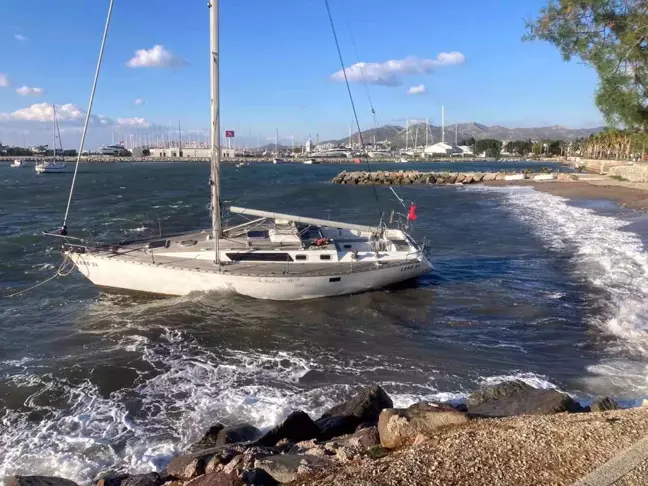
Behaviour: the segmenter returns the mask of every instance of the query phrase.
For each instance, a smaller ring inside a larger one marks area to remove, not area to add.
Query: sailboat
[[[282,164],[286,163],[286,161],[280,158],[279,155],[279,148],[278,150],[279,143],[279,139],[278,128],[276,131],[275,152],[276,158],[273,159],[273,164]]]
[[[56,141],[57,137],[58,125],[56,113],[56,109],[55,105],[52,105],[53,111],[53,137],[54,141],[53,150],[53,156],[51,161],[45,161],[35,165],[35,171],[40,174],[45,173],[62,173],[66,167],[66,163],[57,161],[56,152]],[[60,131],[58,136],[60,144]],[[62,143],[61,145],[61,153],[62,151]]]
[[[431,266],[423,250],[407,232],[407,227],[389,228],[382,222],[374,226],[353,224],[231,206],[228,212],[246,217],[243,223],[228,227],[223,226],[220,193],[220,183],[219,46],[219,0],[210,0],[211,75],[211,229],[186,234],[154,238],[127,244],[94,244],[67,236],[67,212],[60,235],[67,240],[62,251],[89,280],[97,286],[170,295],[185,295],[193,292],[228,291],[256,298],[288,301],[326,297],[363,292],[415,278],[429,271]]]

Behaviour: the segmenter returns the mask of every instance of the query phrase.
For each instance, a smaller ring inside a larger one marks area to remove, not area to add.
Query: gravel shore
[[[342,466],[333,473],[329,472],[296,481],[294,485],[419,485],[506,486],[569,485],[598,467],[648,434],[648,408],[585,414],[562,414],[542,416],[529,416],[471,421],[464,425],[443,430],[418,445],[408,447],[377,460],[366,459]],[[647,471],[635,470],[619,483],[625,485],[648,484]]]

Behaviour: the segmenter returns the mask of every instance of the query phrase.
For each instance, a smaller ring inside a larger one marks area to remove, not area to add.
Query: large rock
[[[114,475],[102,477],[97,481],[96,486],[120,486],[126,479],[131,476],[127,474],[117,474],[119,475]]]
[[[509,381],[492,386],[486,388],[471,394],[466,401],[466,405],[469,407],[475,406],[485,402],[507,398],[508,398],[518,393],[534,389],[533,387],[524,382],[519,380]]]
[[[75,482],[64,478],[44,476],[17,476],[11,477],[7,482],[8,486],[78,486]]]
[[[255,445],[264,446],[273,446],[282,439],[287,439],[294,442],[298,442],[315,438],[320,434],[320,429],[306,413],[302,411],[295,411],[290,414],[283,422],[272,429],[260,438],[255,441]]]
[[[156,472],[151,472],[153,473],[134,475],[128,477],[121,482],[120,486],[160,486],[163,482],[161,476]]]
[[[234,443],[249,442],[259,438],[262,434],[260,430],[253,426],[245,423],[223,428],[218,434],[216,440],[216,446],[220,446]]]
[[[359,419],[354,416],[330,416],[326,417],[322,417],[315,421],[316,425],[320,428],[320,432],[317,439],[325,441],[336,437],[348,434],[356,430],[356,429],[359,424]]]
[[[568,395],[554,390],[538,389],[532,388],[530,389],[522,389],[508,397],[497,400],[486,401],[478,405],[473,406],[469,406],[469,413],[470,417],[491,418],[524,415],[542,415],[559,413],[564,412],[580,412],[584,409]]]
[[[381,386],[373,386],[360,389],[352,398],[340,404],[333,407],[323,414],[316,422],[321,430],[319,438],[324,441],[337,436],[353,433],[360,423],[376,423],[382,410],[393,407],[393,402]]]
[[[616,401],[606,396],[605,398],[597,400],[591,404],[588,408],[589,411],[594,412],[601,412],[620,409],[620,408]]]
[[[225,427],[222,423],[217,423],[209,428],[203,436],[199,441],[190,446],[189,451],[192,452],[199,452],[199,451],[211,448],[216,447],[216,442],[219,434]]]
[[[172,459],[171,460],[167,467],[168,473],[174,477],[185,480],[204,474],[207,463],[212,456],[190,455],[186,455],[182,456],[177,456]]]
[[[241,445],[230,445],[206,450],[192,454],[177,456],[172,459],[167,467],[167,473],[173,477],[184,480],[188,480],[206,473],[210,473],[215,471],[220,466],[228,463],[237,455],[245,452],[246,448]]]
[[[465,413],[457,411],[454,407],[444,404],[432,404],[422,403],[413,405],[407,409],[384,409],[380,415],[378,426],[378,431],[382,447],[389,449],[397,448],[412,443],[419,435],[430,436],[441,428],[465,423],[469,420]]]
[[[264,470],[259,468],[252,468],[254,469],[247,470],[243,473],[242,478],[244,484],[252,486],[277,486],[279,483],[268,473]]]
[[[371,427],[363,428],[357,431],[351,436],[349,437],[348,442],[350,445],[359,447],[367,449],[380,444],[380,439],[377,426],[373,426]]]
[[[277,481],[281,483],[286,483],[294,480],[301,473],[308,473],[323,469],[331,465],[331,461],[322,457],[318,457],[310,455],[276,455],[266,457],[255,462],[255,467],[265,470],[271,476]]]
[[[241,486],[244,484],[242,480],[233,475],[227,474],[223,472],[217,472],[213,473],[205,474],[188,482],[185,486]]]

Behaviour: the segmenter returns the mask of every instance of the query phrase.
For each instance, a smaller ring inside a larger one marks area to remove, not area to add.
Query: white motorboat
[[[19,168],[24,166],[24,164],[23,160],[19,159],[15,159],[12,163],[10,167]]]
[[[219,0],[210,0],[211,53],[210,57],[211,75],[211,207],[212,229],[165,237],[157,237],[132,243],[116,244],[92,243],[66,235],[69,204],[59,236],[65,238],[64,253],[89,280],[98,286],[170,295],[184,295],[193,292],[221,291],[234,292],[259,299],[298,300],[364,292],[418,277],[432,268],[423,250],[408,233],[408,225],[389,229],[383,221],[374,226],[360,225],[236,207],[229,207],[229,213],[246,219],[241,224],[223,228],[221,211],[220,185],[219,46]]]
[[[313,159],[308,159],[303,161],[303,164],[308,165],[318,164],[319,162]]]
[[[55,105],[52,105],[53,111],[53,136],[54,140],[52,161],[44,161],[35,165],[35,171],[40,174],[49,173],[60,173],[65,172],[66,164],[62,161],[57,161],[56,143],[58,131],[58,136],[59,144],[61,144]],[[62,151],[62,144],[61,146],[61,153]]]
[[[276,158],[273,159],[273,164],[283,164],[287,163],[284,159]]]
[[[400,159],[395,162],[399,163],[408,163],[408,159],[404,157],[401,157]]]

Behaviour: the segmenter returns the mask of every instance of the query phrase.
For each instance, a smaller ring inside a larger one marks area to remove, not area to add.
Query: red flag
[[[414,221],[417,219],[416,212],[416,207],[413,202],[412,204],[411,202],[408,215],[408,220],[410,220]]]
[[[226,138],[234,138],[235,136],[235,131],[233,130],[226,130],[225,134]]]

